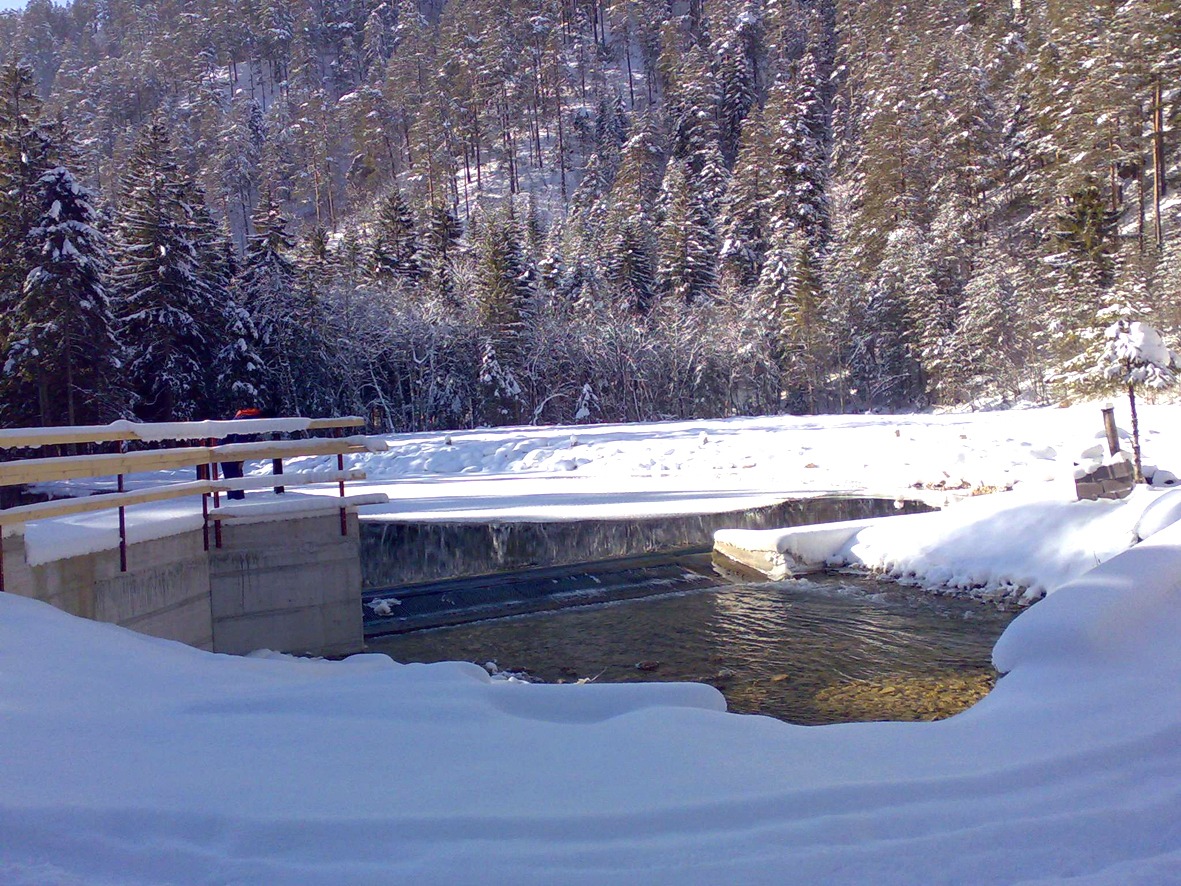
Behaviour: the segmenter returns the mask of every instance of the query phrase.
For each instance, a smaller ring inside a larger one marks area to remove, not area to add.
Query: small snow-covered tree
[[[1107,342],[1100,364],[1106,377],[1115,383],[1125,386],[1128,393],[1132,424],[1132,436],[1135,478],[1136,482],[1143,482],[1143,477],[1135,392],[1136,386],[1141,385],[1158,390],[1174,385],[1176,379],[1175,371],[1179,362],[1176,354],[1167,348],[1159,332],[1148,324],[1120,320],[1108,328],[1105,334]]]

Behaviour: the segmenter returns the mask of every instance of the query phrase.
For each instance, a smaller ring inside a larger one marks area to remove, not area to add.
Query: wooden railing
[[[22,505],[0,510],[0,534],[7,527],[43,519],[113,509],[119,512],[120,570],[127,571],[126,508],[131,505],[201,495],[205,549],[210,547],[209,528],[213,524],[215,546],[221,547],[221,521],[242,514],[220,506],[222,492],[272,488],[278,493],[290,486],[337,482],[341,500],[345,498],[345,483],[365,479],[365,471],[344,469],[344,454],[383,451],[386,444],[375,438],[355,436],[217,444],[216,439],[230,435],[251,436],[298,432],[330,431],[336,433],[365,425],[360,417],[313,419],[250,419],[247,431],[242,422],[194,422],[157,424],[121,422],[106,426],[0,429],[0,450],[73,446],[90,443],[119,444],[120,452],[21,458],[0,463],[0,487],[86,478],[115,476],[117,491]],[[124,490],[126,475],[176,469],[195,468],[195,479],[130,491]],[[271,459],[274,475],[230,479],[218,477],[221,463]],[[336,455],[336,470],[283,474],[283,460],[290,457]],[[128,443],[165,442],[188,442],[181,447],[126,451]],[[341,533],[347,535],[347,512],[343,505],[339,508]],[[0,593],[4,590],[3,547],[0,543]],[[282,476],[282,486],[274,478]]]

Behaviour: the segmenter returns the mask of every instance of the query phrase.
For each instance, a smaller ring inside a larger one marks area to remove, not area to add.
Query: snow
[[[233,434],[254,435],[261,433],[289,433],[308,430],[312,419],[296,418],[217,420],[183,422],[164,422],[146,423],[118,420],[103,426],[62,426],[44,429],[43,436],[50,445],[55,441],[51,438],[63,436],[80,437],[94,431],[96,440],[106,439],[113,433],[126,439],[153,442],[172,440],[191,440],[220,439]],[[36,440],[37,434],[27,429],[0,429],[0,447],[45,445]]]
[[[34,521],[24,527],[26,561],[33,566],[119,547],[119,525],[117,509],[77,515],[68,518]],[[127,542],[134,543],[153,540],[202,528],[203,522],[199,497],[192,499],[178,499],[131,506],[126,509]]]
[[[1124,383],[1146,384],[1154,388],[1163,388],[1171,385],[1175,382],[1174,370],[1178,363],[1177,356],[1166,346],[1160,333],[1152,327],[1139,322],[1128,323],[1121,320],[1107,328],[1104,335],[1107,341],[1102,359],[1105,374]]]
[[[877,416],[488,431],[392,438],[390,453],[352,457],[407,500],[375,511],[454,519],[516,503],[512,514],[579,516],[584,507],[634,511],[728,505],[780,493],[969,484],[1014,485],[1016,492],[966,500],[938,514],[891,518],[862,529],[853,545],[862,558],[972,581],[1008,573],[1055,592],[1020,615],[998,641],[993,660],[1006,674],[989,697],[960,716],[936,723],[865,723],[810,728],[726,712],[718,691],[699,684],[546,685],[498,679],[472,664],[400,665],[374,654],[331,661],[215,655],[65,615],[35,601],[0,594],[0,787],[0,881],[7,884],[200,882],[605,884],[612,883],[1172,883],[1181,869],[1181,529],[1178,492],[1142,490],[1123,502],[1068,502],[1061,479],[1072,468],[1031,452],[1075,452],[1092,437],[1100,414],[1091,407],[949,416]],[[1181,408],[1148,406],[1141,415],[1146,451],[1162,464],[1181,442]],[[1128,550],[1136,524],[1149,537]]]

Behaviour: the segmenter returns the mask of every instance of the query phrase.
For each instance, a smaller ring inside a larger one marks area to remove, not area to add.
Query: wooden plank
[[[381,441],[362,437],[347,437],[229,444],[212,447],[192,447],[124,453],[30,459],[0,463],[0,486],[5,486],[62,480],[109,476],[169,470],[217,462],[359,453],[382,450],[385,445]]]
[[[117,422],[112,425],[80,426],[67,428],[34,428],[0,429],[0,449],[31,448],[54,445],[129,441],[198,440],[223,437],[227,434],[226,422],[211,421],[206,422],[148,423]],[[365,419],[354,416],[330,418],[298,419],[289,418],[251,419],[251,433],[266,434],[291,431],[291,422],[298,421],[308,431],[364,427]]]
[[[264,506],[250,506],[230,505],[210,510],[209,518],[215,521],[245,519],[278,519],[297,516],[302,513],[329,513],[340,508],[349,509],[371,504],[383,504],[388,502],[388,496],[382,493],[363,493],[346,497],[326,496],[303,496],[295,500],[290,504],[282,500],[284,496],[273,496],[270,501],[283,506],[270,509]]]
[[[274,484],[273,477],[265,476],[213,482],[207,481],[193,481],[121,493],[106,493],[38,503],[0,510],[0,526],[17,525],[37,520],[105,510],[164,500],[212,493],[216,490],[271,488]],[[291,486],[366,479],[362,469],[341,472],[333,471],[296,473],[283,476],[285,484]]]
[[[194,481],[129,492],[100,494],[75,498],[38,503],[0,510],[0,526],[23,524],[31,521],[117,508],[157,501],[212,493],[213,485],[206,481]]]
[[[366,479],[366,472],[362,470],[350,470],[346,471],[329,471],[288,473],[282,474],[281,481],[285,487],[314,485],[315,484],[357,481]],[[237,490],[271,489],[276,485],[277,479],[273,474],[235,479],[222,479],[211,484],[220,491]]]
[[[211,463],[210,449],[206,447],[188,447],[173,449],[126,453],[32,459],[0,463],[0,486],[105,476],[174,469]]]
[[[225,444],[207,448],[212,455],[210,461],[220,462],[225,461],[256,460],[310,456],[380,452],[388,450],[385,442],[376,438],[354,436],[338,438],[312,438],[300,440],[251,442],[245,443]]]

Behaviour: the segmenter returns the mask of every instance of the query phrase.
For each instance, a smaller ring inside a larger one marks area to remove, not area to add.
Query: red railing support
[[[120,572],[127,572],[127,548],[125,507],[121,506],[118,508],[119,532]],[[119,474],[117,478],[117,491],[121,493],[125,491],[124,486],[124,474]]]
[[[342,536],[347,535],[347,511],[343,506],[340,510],[340,527]],[[337,467],[338,471],[343,471],[344,467],[344,463],[343,454],[337,454]],[[345,483],[342,478],[339,482],[339,493],[342,498],[345,496]]]

